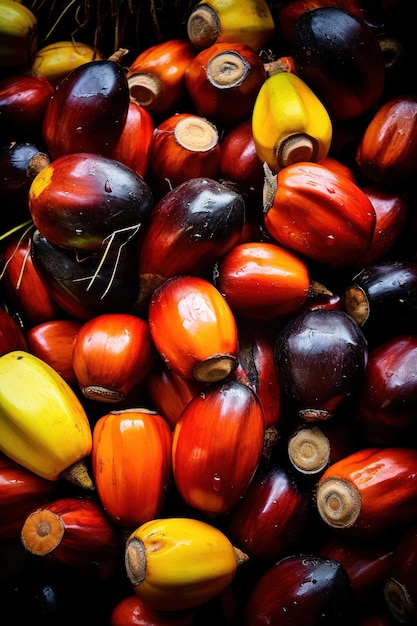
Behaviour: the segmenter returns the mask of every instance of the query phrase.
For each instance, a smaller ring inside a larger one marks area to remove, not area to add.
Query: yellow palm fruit
[[[327,156],[332,138],[332,123],[326,108],[312,90],[298,75],[284,71],[269,75],[261,87],[254,104],[252,116],[252,132],[256,150],[260,160],[267,163],[270,169],[275,172],[290,164],[302,161],[319,161]]]
[[[233,546],[225,534],[215,527],[202,521],[190,518],[177,518],[173,517],[148,521],[136,529],[128,538],[125,551],[125,561],[127,574],[137,596],[154,608],[171,611],[180,610],[196,607],[214,597],[226,588],[234,577],[238,566],[247,560],[247,556]]]
[[[199,48],[206,48],[217,42],[236,43],[245,43],[256,51],[260,50],[272,35],[275,28],[273,17],[268,3],[264,0],[204,0],[196,5],[190,15],[187,22],[187,34],[192,44]]]
[[[12,0],[0,0],[0,71],[11,70],[9,71],[30,69],[35,54],[37,49],[39,32],[37,18],[31,10],[19,2]]]
[[[55,87],[67,74],[81,65],[87,62],[104,59],[104,56],[94,47],[80,42],[70,41],[60,41],[47,45],[37,51],[33,62],[32,69],[35,74],[39,74],[45,77]]]
[[[54,481],[64,478],[85,488],[93,489],[94,487],[87,471],[84,459],[90,454],[92,446],[92,432],[88,418],[77,396],[65,380],[47,363],[28,352],[16,350],[0,355],[0,451],[10,458],[39,476]]]

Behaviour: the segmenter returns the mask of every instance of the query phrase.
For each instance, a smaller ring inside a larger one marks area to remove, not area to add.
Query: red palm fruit
[[[341,563],[349,576],[354,594],[364,594],[381,587],[384,583],[389,571],[396,540],[388,539],[373,541],[362,540],[357,538],[331,535],[324,543],[319,552],[321,557],[331,558]]]
[[[213,382],[225,379],[238,365],[238,335],[236,321],[230,308],[223,296],[210,282],[202,278],[193,276],[175,276],[167,280],[154,291],[150,301],[148,321],[153,341],[165,364],[181,376],[203,382]]]
[[[363,3],[356,0],[289,0],[283,4],[280,4],[274,16],[277,31],[282,35],[288,44],[290,41],[292,30],[297,19],[306,11],[329,6],[336,6],[343,8],[360,17],[362,16],[361,5]]]
[[[307,528],[308,517],[310,508],[308,499],[298,486],[286,468],[282,465],[271,465],[270,467],[261,469],[255,476],[248,488],[244,498],[231,513],[227,522],[227,533],[233,543],[252,559],[262,563],[271,563],[286,555],[297,546]]]
[[[37,75],[13,75],[0,78],[0,132],[2,139],[2,143],[6,143],[10,140],[18,140],[27,141],[31,139],[40,139],[44,115],[50,99],[54,92],[54,88],[45,77]]]
[[[200,51],[186,68],[185,77],[187,91],[198,114],[209,119],[216,124],[233,126],[251,116],[254,103],[259,90],[265,79],[266,75],[263,63],[259,55],[248,44],[220,42],[212,45]]]
[[[320,161],[320,164],[328,168],[332,171],[340,175],[347,177],[352,182],[356,184],[357,182],[357,178],[355,173],[352,168],[347,165],[340,160],[334,157],[328,155]]]
[[[29,553],[35,557],[44,557],[48,563],[59,563],[84,571],[99,571],[101,566],[109,562],[114,562],[120,550],[120,539],[117,531],[100,504],[94,500],[75,497],[64,497],[48,502],[45,506],[35,509],[26,518],[21,529],[21,539],[24,546]]]
[[[184,79],[185,70],[196,54],[196,48],[186,39],[174,39],[158,43],[145,49],[134,59],[129,68],[127,76],[131,100],[145,108],[152,116],[155,121],[173,113],[175,109],[181,108],[188,96]]]
[[[415,471],[417,460],[417,450],[413,448],[397,447],[377,447],[360,449],[331,465],[320,478],[317,489],[316,501],[319,514],[327,525],[349,535],[364,539],[388,536],[394,531],[405,527],[417,521],[417,475]]]
[[[28,346],[25,333],[14,317],[6,310],[0,306],[0,355],[13,350],[28,350]]]
[[[387,260],[367,265],[353,277],[352,282],[345,290],[343,296],[343,306],[345,311],[360,325],[368,340],[379,342],[387,338],[398,334],[413,333],[417,332],[416,319],[416,303],[415,294],[417,287],[417,261],[397,260]]]
[[[382,95],[385,84],[385,59],[375,33],[362,18],[339,6],[326,6],[303,12],[295,22],[290,37],[290,53],[294,60],[298,74],[312,89],[327,109],[331,118],[337,120],[356,119],[368,112],[376,105]]]
[[[184,409],[191,400],[199,393],[203,390],[206,384],[194,379],[186,379],[171,370],[161,359],[148,375],[146,379],[146,387],[151,400],[156,409],[164,418],[168,423],[171,429],[173,430]]]
[[[366,339],[356,322],[343,311],[319,308],[306,311],[294,317],[279,331],[274,344],[274,349],[277,369],[282,388],[289,402],[300,418],[308,422],[315,422],[332,418],[344,401],[357,391],[366,367],[368,352]]]
[[[219,134],[215,125],[205,118],[188,112],[185,113],[177,113],[161,121],[155,129],[150,149],[150,172],[152,188],[157,189],[161,196],[187,180],[200,177],[217,178],[220,162],[220,152]]]
[[[398,444],[406,445],[415,432],[417,425],[417,335],[399,335],[382,342],[369,351],[367,367],[361,384],[357,402],[356,415],[366,441],[373,445],[380,446]]]
[[[82,325],[82,321],[70,319],[61,319],[57,320],[51,320],[37,325],[29,329],[26,334],[27,343],[30,352],[50,365],[64,378],[69,385],[76,387],[78,382],[73,368],[73,358],[72,360],[73,347],[76,336]]]
[[[258,156],[252,132],[252,126],[251,119],[247,119],[237,124],[228,130],[224,135],[220,143],[221,152],[219,172],[219,177],[235,184],[240,192],[244,195],[255,196],[261,193],[264,179],[262,164]]]
[[[310,279],[308,267],[302,259],[282,246],[266,242],[256,242],[254,243],[242,243],[235,246],[221,258],[217,266],[216,277],[216,286],[225,297],[230,307],[236,315],[261,321],[269,321],[279,317],[294,314],[306,301],[310,287]]]
[[[227,252],[238,242],[245,220],[245,204],[242,196],[211,178],[199,177],[185,181],[177,187],[166,193],[152,209],[141,240],[139,250],[139,268],[140,284],[137,305],[139,310],[147,307],[153,291],[168,278],[184,274],[205,276],[219,258]]]
[[[256,394],[246,385],[231,380],[213,383],[191,401],[184,410],[174,429],[172,443],[172,464],[175,483],[180,495],[185,503],[200,511],[215,513],[229,513],[244,496],[254,476],[261,459],[264,439],[264,424],[262,408]]]
[[[52,161],[66,154],[85,152],[111,157],[114,148],[122,133],[126,121],[129,104],[129,91],[126,76],[123,68],[119,63],[109,60],[97,60],[82,64],[66,75],[56,88],[53,96],[50,100],[43,119],[42,136]]]
[[[33,179],[29,192],[29,209],[34,223],[39,232],[53,244],[62,248],[74,250],[102,251],[115,240],[121,243],[125,243],[140,230],[149,214],[153,204],[152,192],[143,177],[118,161],[98,154],[79,151],[56,158]]]
[[[417,588],[415,572],[417,565],[417,524],[413,524],[403,533],[395,547],[383,587],[384,597],[392,616],[401,623],[413,624],[417,624]]]
[[[407,181],[417,172],[417,96],[411,95],[400,95],[382,104],[378,109],[366,128],[357,149],[356,160],[362,174],[371,180],[387,185],[398,185]]]
[[[111,156],[114,160],[118,161],[129,167],[138,174],[145,177],[148,171],[150,155],[150,149],[154,128],[154,123],[152,117],[145,108],[139,105],[135,101],[130,101],[126,121],[122,133],[114,147]]]
[[[251,387],[258,397],[263,409],[265,429],[279,425],[281,415],[280,398],[280,384],[275,365],[273,343],[267,332],[262,326],[240,321],[238,325],[239,348],[238,365],[231,377],[236,380]]]
[[[352,591],[348,575],[341,564],[335,560],[313,555],[296,554],[283,558],[264,572],[251,589],[245,605],[243,622],[245,626],[262,626],[269,624],[307,626],[325,624],[337,624],[345,626],[352,624],[351,613]]]
[[[127,527],[135,527],[158,516],[164,502],[171,476],[171,431],[166,421],[158,413],[145,409],[130,408],[109,413],[101,417],[96,423],[93,430],[92,467],[96,488],[102,505],[107,514],[116,525]]]
[[[286,248],[307,258],[332,268],[341,269],[351,267],[368,250],[374,233],[376,218],[375,211],[370,200],[364,191],[346,177],[336,173],[327,167],[317,163],[299,163],[285,167],[275,176],[268,175],[266,179],[266,196],[264,212],[264,224],[267,231],[276,242]]]
[[[151,338],[148,322],[134,315],[127,313],[107,313],[95,317],[84,323],[78,331],[73,346],[72,362],[79,388],[86,398],[106,403],[116,403],[125,400],[144,381],[156,362],[157,354]]]
[[[370,200],[374,208],[376,216],[376,223],[370,246],[366,252],[358,259],[357,263],[361,268],[367,265],[377,262],[385,257],[391,250],[406,226],[410,211],[409,201],[405,194],[391,189],[386,185],[381,183],[370,183],[361,188]]]
[[[150,607],[147,603],[137,596],[127,596],[118,601],[111,612],[110,619],[110,626],[193,626],[195,623],[195,611],[191,609],[190,610],[166,611],[159,611]]]
[[[55,496],[57,486],[56,482],[45,479],[24,468],[1,453],[0,458],[0,541],[5,542],[19,539],[22,526],[27,516],[33,508],[41,505]]]
[[[29,231],[22,234],[18,232],[9,238],[4,244],[2,258],[2,277],[6,298],[18,313],[23,321],[25,327],[30,327],[46,321],[54,320],[63,317],[63,311],[51,296],[47,285],[34,265],[31,255],[31,235]]]

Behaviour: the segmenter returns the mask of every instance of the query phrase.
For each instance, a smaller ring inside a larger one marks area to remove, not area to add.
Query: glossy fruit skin
[[[235,381],[226,381],[213,384],[191,400],[184,410],[173,431],[172,452],[173,475],[178,490],[185,502],[197,510],[214,513],[226,513],[231,511],[244,496],[253,478],[261,459],[264,436],[264,424],[262,407],[254,392],[247,386]]]
[[[56,490],[56,483],[41,477],[23,467],[1,453],[0,458],[0,542],[5,542],[19,539],[21,528],[27,515],[36,507],[41,505],[54,497]]]
[[[103,507],[115,525],[130,528],[135,527],[159,515],[163,506],[171,475],[171,431],[166,421],[158,413],[145,409],[135,408],[107,413],[96,422],[93,431],[92,468],[97,491]]]
[[[168,423],[172,431],[183,411],[190,401],[205,388],[206,384],[198,381],[184,378],[165,365],[161,359],[147,376],[145,383],[148,393],[152,402],[156,409],[164,418]]]
[[[54,91],[48,80],[40,76],[14,75],[0,78],[0,130],[3,142],[20,139],[22,141],[35,140],[40,141],[43,118],[50,99]]]
[[[49,157],[38,144],[26,142],[18,142],[14,140],[9,144],[0,147],[0,166],[2,173],[2,178],[0,182],[0,192],[3,204],[3,209],[1,214],[3,232],[10,227],[16,226],[31,218],[28,206],[28,194],[32,181],[38,172],[50,162]]]
[[[409,95],[400,95],[379,106],[375,114],[367,126],[357,148],[356,157],[356,162],[362,172],[369,180],[387,185],[399,185],[409,180],[417,171],[417,141],[416,137],[417,119],[417,96]]]
[[[153,202],[152,192],[143,177],[121,163],[110,158],[87,152],[78,152],[55,159],[34,178],[29,191],[29,209],[35,226],[47,240],[63,249],[96,251],[104,248],[113,235],[120,235],[121,241],[127,241],[132,234],[137,233],[152,208]]]
[[[274,16],[277,31],[284,37],[287,43],[290,43],[291,33],[296,21],[305,11],[320,8],[327,6],[336,6],[343,8],[359,17],[363,16],[362,15],[360,4],[355,0],[288,0],[284,5],[280,5]]]
[[[151,211],[141,239],[138,260],[140,287],[138,306],[146,305],[155,288],[168,279],[180,274],[205,275],[218,259],[229,251],[238,241],[245,222],[245,204],[241,195],[223,185],[213,178],[198,177],[184,182],[164,195]]]
[[[310,282],[309,270],[305,262],[295,254],[281,246],[266,242],[244,243],[236,245],[220,259],[217,265],[216,280],[216,285],[236,315],[261,321],[269,321],[279,317],[294,314],[306,301],[309,292]]]
[[[149,521],[135,529],[127,540],[125,554],[126,569],[136,595],[144,600],[150,608],[166,611],[188,610],[203,604],[226,589],[235,576],[238,562],[234,548],[225,534],[216,527],[199,519],[168,517]]]
[[[164,362],[178,374],[186,378],[210,382],[223,379],[237,367],[238,342],[236,321],[230,308],[221,294],[212,284],[203,278],[191,276],[175,276],[168,279],[153,292],[149,306],[148,320],[153,342]]]
[[[299,76],[306,81],[323,103],[332,118],[338,120],[355,119],[369,111],[377,103],[383,92],[385,81],[385,63],[382,51],[375,34],[361,18],[338,6],[315,8],[302,13],[295,23],[290,38],[290,52],[294,60]]]
[[[249,386],[257,395],[262,406],[265,429],[279,424],[281,416],[280,384],[275,365],[273,343],[265,329],[259,325],[253,325],[251,321],[247,322],[240,321],[238,325],[239,352],[238,365],[231,378]]]
[[[346,288],[344,296],[344,308],[357,319],[363,331],[370,341],[384,340],[399,333],[415,333],[417,329],[416,324],[416,315],[417,301],[415,296],[417,285],[417,262],[405,260],[387,260],[366,265],[353,279],[351,286]],[[355,304],[362,299],[366,305],[365,315],[361,315]]]
[[[28,328],[37,324],[63,317],[63,311],[51,295],[48,286],[32,260],[31,254],[32,236],[30,232],[23,234],[18,232],[4,243],[2,262],[4,269],[2,280],[7,299],[16,310],[23,322],[24,327]]]
[[[2,43],[2,49],[0,57],[0,71],[17,73],[27,71],[31,66],[38,45],[39,37],[39,26],[38,21],[35,15],[31,10],[23,4],[9,0],[2,0],[0,7],[0,21],[1,27],[0,32]]]
[[[234,545],[238,547],[252,559],[264,564],[271,564],[294,550],[307,528],[309,509],[309,503],[308,499],[296,483],[285,466],[274,464],[267,468],[261,468],[257,473],[249,486],[244,498],[231,513],[226,525],[228,535]]]
[[[368,362],[357,403],[356,413],[364,435],[371,445],[389,445],[398,444],[407,445],[417,425],[416,419],[417,397],[417,337],[413,335],[399,335],[382,342],[369,351]]]
[[[264,208],[264,224],[267,231],[276,242],[294,252],[331,268],[342,269],[351,266],[366,252],[371,243],[376,221],[375,211],[368,197],[356,184],[320,164],[306,162],[287,166],[267,183],[271,188],[271,195]]]
[[[339,310],[313,309],[292,318],[281,330],[275,339],[274,350],[279,379],[290,402],[303,420],[315,421],[331,418],[345,399],[355,392],[362,379],[367,362],[368,354],[367,342],[358,325],[344,312]]]
[[[130,311],[134,303],[139,287],[139,278],[135,267],[136,247],[129,244],[121,246],[116,242],[105,254],[99,253],[90,253],[86,258],[82,257],[75,251],[60,248],[41,235],[36,229],[31,238],[30,251],[30,259],[50,299],[58,311],[64,312],[71,317],[84,322],[99,314]],[[55,312],[55,316],[47,319],[55,319],[60,314]]]
[[[360,449],[331,465],[320,478],[317,491],[317,501],[321,515],[321,504],[327,509],[329,497],[324,498],[324,489],[326,481],[335,478],[353,485],[360,495],[360,509],[355,521],[344,527],[336,521],[333,527],[347,535],[364,539],[375,538],[386,538],[394,531],[398,531],[415,522],[417,518],[417,483],[415,471],[417,452],[414,448],[400,447],[370,447]]]
[[[215,179],[218,175],[220,159],[220,149],[219,134],[215,125],[205,118],[188,112],[184,113],[177,113],[162,120],[155,129],[151,146],[150,165],[152,188],[156,188],[162,194],[190,179],[204,177]],[[193,142],[192,133],[195,133],[196,142]],[[181,125],[186,125],[185,130],[181,131]],[[188,132],[191,136],[189,141],[187,137]],[[204,136],[207,132],[207,142]],[[185,138],[180,134],[184,132]]]
[[[357,263],[360,268],[377,262],[384,258],[392,249],[395,244],[398,240],[406,225],[410,214],[410,207],[409,202],[405,194],[400,193],[396,190],[391,190],[386,184],[374,182],[363,186],[362,189],[370,200],[374,208],[376,216],[376,222],[374,232],[370,246],[363,256],[358,259]]]
[[[143,177],[147,174],[148,170],[150,155],[150,149],[154,128],[154,123],[152,117],[145,108],[137,104],[133,101],[130,101],[126,121],[122,133],[114,147],[111,156],[114,160],[121,162],[129,167],[135,172]]]
[[[150,608],[147,603],[135,595],[123,597],[114,607],[110,616],[110,626],[193,626],[195,614],[193,609],[186,611],[180,611],[168,612]]]
[[[364,594],[383,585],[389,571],[397,539],[379,540],[372,542],[364,541],[357,538],[345,537],[336,535],[329,538],[320,549],[320,556],[333,559],[341,563],[348,574],[352,585],[352,589],[355,595]]]
[[[416,624],[417,622],[417,612],[415,607],[417,598],[417,589],[415,575],[414,575],[417,559],[417,524],[414,523],[401,535],[394,549],[392,557],[387,574],[384,587],[384,596],[390,612],[398,622]],[[397,585],[401,586],[397,591],[395,587]]]
[[[43,119],[42,136],[52,160],[67,154],[89,152],[110,157],[117,141],[122,133],[127,116],[129,103],[129,91],[126,77],[121,64],[108,60],[97,60],[80,65],[69,73],[59,84],[50,100]]]
[[[320,161],[326,157],[330,148],[332,136],[332,122],[326,109],[314,92],[302,78],[291,72],[276,72],[267,77],[259,90],[253,107],[252,122],[253,135],[259,159],[264,162],[275,172],[286,166],[296,162],[305,161]]]
[[[263,64],[258,54],[246,44],[223,42],[225,43],[216,43],[200,51],[186,68],[185,75],[186,86],[193,105],[199,115],[207,118],[216,124],[231,126],[250,117],[257,94],[265,79],[265,72]],[[240,78],[231,83],[224,81],[234,64],[243,68]],[[217,57],[221,59],[220,64],[225,67],[219,73],[219,78],[211,77],[211,68],[219,62]]]
[[[245,196],[254,197],[261,193],[263,184],[263,171],[262,164],[257,154],[255,143],[253,137],[251,120],[249,119],[235,125],[224,134],[220,145],[221,151],[219,171],[219,178],[222,180],[230,181],[238,185],[239,192]]]
[[[130,65],[127,75],[131,98],[146,109],[151,115],[156,124],[165,116],[173,114],[175,109],[181,108],[181,104],[187,99],[187,93],[184,75],[187,67],[196,54],[195,48],[188,40],[179,38],[157,43],[140,52]],[[153,77],[157,82],[157,94],[155,98],[150,98],[148,93],[140,88],[136,89],[131,79],[141,78],[141,75]]]
[[[85,397],[105,403],[113,403],[125,400],[144,380],[156,362],[157,354],[151,338],[148,322],[134,315],[127,313],[108,313],[94,317],[83,324],[78,331],[73,345],[72,358],[73,369],[77,379],[79,388]]]
[[[27,350],[28,346],[26,336],[22,328],[13,316],[6,310],[0,306],[0,355],[15,349],[22,350]]]
[[[75,338],[82,325],[82,321],[70,319],[59,319],[42,323],[29,329],[26,334],[26,338],[29,351],[49,364],[61,375],[68,384],[74,388],[77,384],[77,379],[75,375],[72,363],[72,355]]]
[[[45,557],[48,564],[57,562],[81,570],[94,570],[107,561],[113,560],[118,552],[120,540],[117,531],[97,501],[89,499],[69,496],[51,500],[43,506],[35,509],[27,516],[22,527],[21,541],[33,558]],[[43,511],[49,512],[58,517],[63,527],[63,535],[58,544],[53,547],[51,551],[44,553],[47,545],[41,540],[49,534],[42,534]],[[38,520],[33,524],[31,517]],[[39,542],[35,539],[39,534]],[[30,525],[32,530],[27,530]]]
[[[86,458],[91,453],[92,437],[90,424],[84,408],[75,393],[58,373],[47,363],[28,352],[17,350],[5,354],[0,357],[0,371],[1,375],[0,392],[0,418],[2,426],[1,451],[13,460],[37,475],[56,482],[69,467]]]
[[[341,564],[334,560],[316,556],[298,554],[283,558],[261,575],[250,593],[245,605],[244,620],[245,626],[266,626],[273,623],[285,624],[296,624],[300,626],[308,626],[312,624],[349,624],[352,595],[349,577]]]

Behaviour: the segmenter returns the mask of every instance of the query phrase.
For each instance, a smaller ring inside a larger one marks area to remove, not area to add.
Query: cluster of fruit
[[[0,495],[1,623],[9,626],[38,615],[43,624],[176,625],[262,626],[267,624],[387,626],[398,623],[417,624],[417,428],[417,226],[415,178],[417,173],[417,98],[411,29],[402,0],[289,0],[276,6],[263,0],[212,0],[193,4],[180,37],[162,41],[139,52],[120,47],[107,57],[88,42],[59,41],[40,47],[37,16],[23,2],[0,0],[0,150],[2,207],[0,237]]]

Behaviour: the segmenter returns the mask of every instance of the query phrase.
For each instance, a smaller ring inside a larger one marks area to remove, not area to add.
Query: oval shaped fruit
[[[310,86],[329,112],[332,119],[345,120],[358,118],[374,107],[382,95],[385,83],[385,63],[383,54],[376,35],[364,20],[343,8],[336,6],[326,6],[303,12],[295,22],[290,36],[290,52],[294,60],[298,75]]]
[[[166,421],[158,413],[142,408],[131,408],[109,413],[99,418],[93,429],[92,460],[93,477],[102,506],[115,525],[129,528],[135,527],[160,515],[166,496],[171,476],[171,431]]]
[[[37,75],[43,76],[55,87],[72,71],[82,64],[93,61],[104,60],[102,53],[94,47],[79,41],[69,40],[67,41],[57,41],[38,48],[32,64],[32,71]]]
[[[148,322],[134,315],[127,313],[108,313],[94,317],[83,324],[76,336],[73,347],[72,361],[79,388],[85,397],[94,400],[110,403],[120,402],[124,400],[144,381],[156,362],[157,354],[150,333]]]
[[[366,447],[352,453],[328,467],[321,477],[317,487],[316,500],[318,511],[322,519],[328,526],[346,534],[366,539],[380,537],[388,537],[390,533],[404,529],[417,520],[417,476],[415,472],[417,453],[415,448],[389,446],[387,447]]]
[[[32,10],[23,3],[12,0],[2,0],[0,4],[0,37],[2,44],[0,54],[0,72],[10,71],[16,73],[27,71],[30,69],[38,46],[39,36],[39,26],[37,18]]]
[[[138,258],[140,285],[137,306],[140,309],[148,306],[150,298],[156,287],[162,284],[167,278],[187,274],[206,276],[217,260],[228,251],[238,242],[245,220],[245,204],[242,196],[214,179],[205,177],[190,178],[165,194],[153,208],[150,214],[141,239]]]
[[[234,578],[239,564],[244,561],[244,556],[240,551],[236,551],[225,534],[214,526],[203,521],[185,517],[180,518],[168,517],[161,519],[150,520],[134,530],[127,540],[125,552],[126,571],[135,593],[151,607],[164,611],[183,610],[199,606],[224,590]]]
[[[28,352],[18,350],[0,356],[0,419],[1,427],[0,450],[10,458],[43,478],[56,481],[63,477],[90,489],[94,487],[85,467],[85,458],[90,454],[92,445],[92,434],[89,421],[82,404],[69,385],[49,364]]]
[[[264,216],[264,224],[267,231],[277,243],[307,258],[336,269],[346,268],[354,264],[368,249],[371,243],[375,227],[376,219],[375,211],[369,198],[358,186],[346,177],[336,173],[324,165],[306,162],[290,165],[279,171],[275,178],[267,173],[265,189]]]
[[[168,279],[154,291],[150,301],[148,318],[151,334],[155,345],[164,362],[178,374],[186,378],[198,380],[202,382],[212,382],[223,380],[237,367],[238,341],[236,321],[230,308],[223,297],[213,284],[202,278],[190,276],[175,276]]]
[[[66,75],[56,88],[44,115],[42,131],[43,140],[52,159],[71,153],[90,152],[104,156],[111,157],[115,145],[122,133],[127,116],[129,104],[129,91],[126,76],[122,65],[110,60],[97,60],[82,64]]]
[[[34,224],[41,234],[50,242],[65,249],[96,251],[102,249],[116,237],[118,241],[127,241],[140,230],[152,207],[153,201],[152,192],[143,178],[128,167],[110,158],[91,153],[77,152],[54,160],[35,177],[29,191],[29,208]]]
[[[366,367],[368,356],[368,348],[366,340],[360,328],[350,316],[339,310],[315,309],[306,311],[292,318],[279,332],[276,338],[274,348],[277,368],[282,387],[291,403],[301,418],[307,421],[315,421],[331,418],[344,400],[357,391]]]
[[[262,408],[254,392],[247,386],[235,381],[226,381],[209,386],[191,400],[184,410],[174,429],[172,444],[172,459],[174,479],[178,490],[184,501],[195,509],[213,513],[225,513],[231,511],[244,496],[259,464],[262,454],[264,435],[264,422]]]
[[[254,243],[242,243],[235,246],[222,257],[216,267],[216,275],[215,284],[225,298],[235,315],[262,321],[270,321],[278,317],[294,314],[306,301],[310,287],[310,279],[308,267],[303,260],[285,248],[268,242],[258,242]]]

